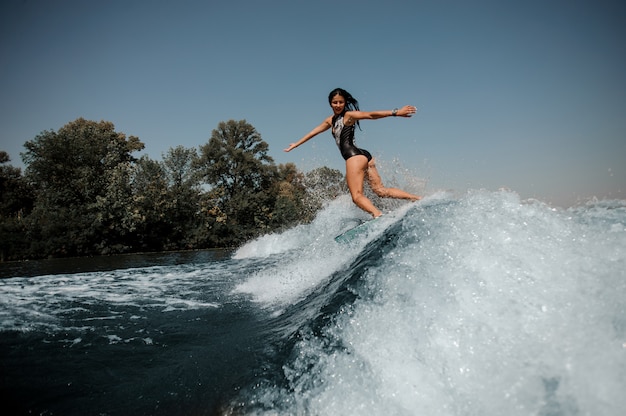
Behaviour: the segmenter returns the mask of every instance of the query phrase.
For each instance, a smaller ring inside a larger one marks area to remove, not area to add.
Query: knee
[[[388,189],[381,185],[378,186],[374,187],[372,187],[372,191],[378,196],[382,198],[389,196],[389,194]]]
[[[352,201],[355,203],[357,203],[360,199],[364,197],[364,195],[362,191],[352,191],[351,193]]]

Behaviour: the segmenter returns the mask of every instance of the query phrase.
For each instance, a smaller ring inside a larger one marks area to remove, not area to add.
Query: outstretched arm
[[[350,125],[355,123],[357,120],[370,119],[376,119],[393,116],[404,117],[410,117],[417,112],[417,108],[413,106],[407,105],[401,108],[397,108],[393,110],[388,110],[372,111],[368,112],[364,111],[350,111],[346,112],[345,116],[346,124]]]
[[[289,152],[307,141],[319,134],[329,129],[331,126],[330,120],[326,119],[322,123],[295,143],[291,143],[288,148],[284,149],[285,152]]]

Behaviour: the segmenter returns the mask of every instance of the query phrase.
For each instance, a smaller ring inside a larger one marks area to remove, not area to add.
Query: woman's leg
[[[346,176],[347,184],[351,194],[353,202],[360,208],[369,213],[375,218],[382,214],[364,194],[363,189],[364,178],[368,169],[368,158],[362,155],[358,155],[349,158],[346,162]]]
[[[380,197],[387,198],[391,198],[415,200],[421,199],[421,197],[396,188],[388,188],[384,187],[382,180],[377,170],[373,157],[368,164],[367,172],[368,181],[374,193]]]

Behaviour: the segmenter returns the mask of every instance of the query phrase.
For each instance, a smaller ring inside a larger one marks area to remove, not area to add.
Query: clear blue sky
[[[303,172],[324,165],[343,170],[343,162],[328,132],[288,154],[281,150],[320,123],[331,112],[326,99],[330,89],[344,87],[358,99],[363,110],[389,109],[410,103],[421,109],[415,118],[364,121],[356,141],[389,167],[398,165],[428,180],[427,191],[450,189],[462,192],[469,188],[510,188],[525,198],[533,197],[564,206],[588,197],[626,199],[626,1],[529,0],[523,1],[492,0],[278,1],[161,1],[5,0],[0,7],[0,148],[10,153],[14,166],[23,167],[19,154],[25,142],[45,130],[56,130],[79,117],[114,122],[117,131],[137,136],[147,145],[144,153],[157,160],[173,146],[196,147],[206,143],[220,121],[246,119],[264,138],[276,163],[294,162]]]

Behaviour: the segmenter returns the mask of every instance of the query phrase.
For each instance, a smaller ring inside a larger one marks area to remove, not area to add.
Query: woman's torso
[[[360,149],[354,144],[355,125],[345,125],[344,120],[344,114],[340,114],[332,116],[332,134],[341,153],[343,158],[347,160],[351,157],[358,155],[365,155],[370,161],[372,157],[366,150]]]

